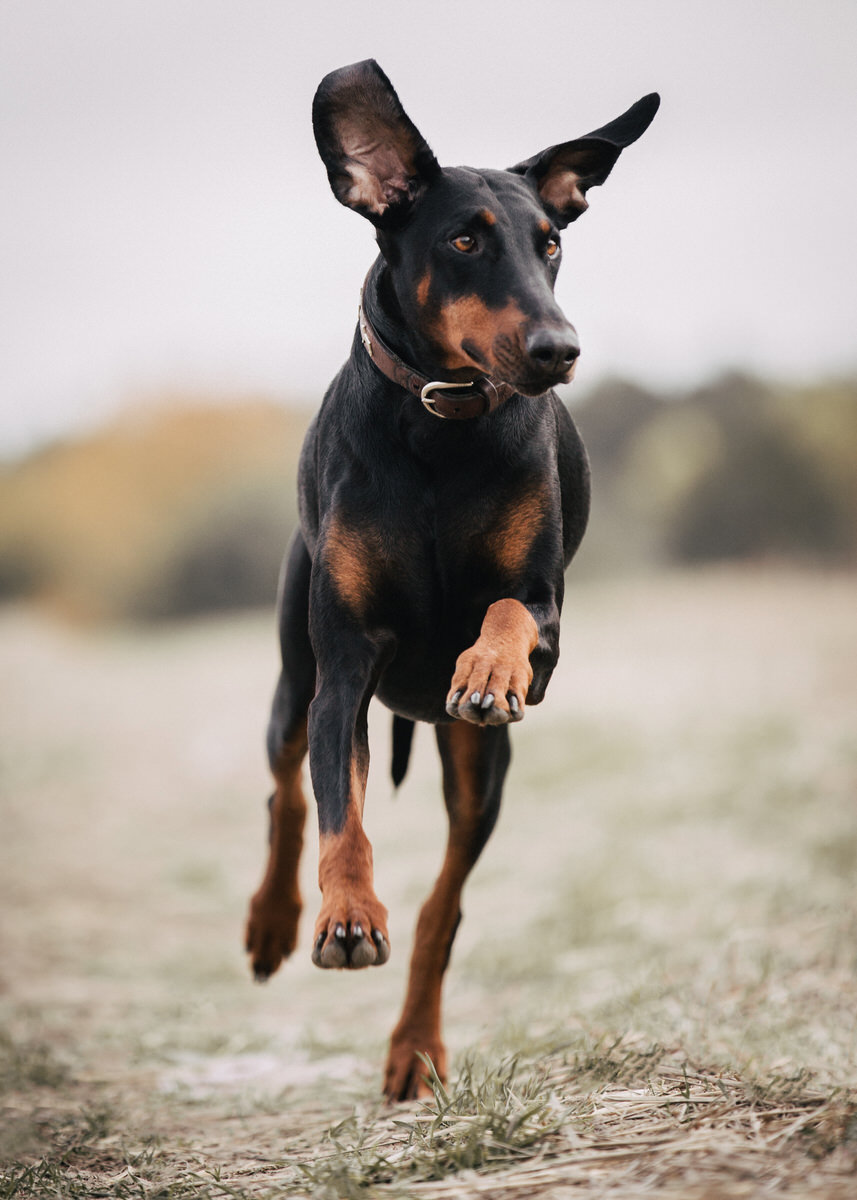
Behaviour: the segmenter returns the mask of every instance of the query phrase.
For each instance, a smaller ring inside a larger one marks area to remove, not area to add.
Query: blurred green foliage
[[[0,469],[0,599],[36,598],[80,619],[155,620],[272,602],[282,553],[296,522],[295,471],[309,414],[261,399],[211,405],[165,396],[158,404],[81,440],[54,445]],[[593,468],[593,517],[580,557],[580,569],[593,573],[716,560],[786,559],[814,565],[845,565],[857,562],[857,381],[787,388],[731,374],[688,394],[665,398],[624,381],[604,382],[572,409],[587,446]]]
[[[581,553],[581,565],[593,571],[724,560],[784,560],[812,565],[845,565],[857,562],[857,381],[785,389],[734,373],[687,394],[664,398],[619,380],[600,385],[573,411],[592,461],[594,514]]]

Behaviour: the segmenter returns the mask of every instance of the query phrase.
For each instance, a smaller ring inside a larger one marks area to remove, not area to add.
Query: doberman
[[[277,789],[270,801],[270,852],[263,882],[251,901],[246,941],[256,979],[268,978],[295,947],[301,900],[297,878],[306,808],[299,777],[307,749],[320,821],[319,875],[322,903],[313,938],[312,960],[321,968],[359,968],[388,961],[387,911],[374,892],[372,848],[361,826],[368,765],[367,708],[374,694],[393,712],[393,781],[405,775],[414,721],[435,725],[450,830],[441,873],[419,916],[403,1013],[392,1035],[384,1088],[391,1100],[425,1093],[424,1054],[444,1077],[447,1060],[440,1030],[441,987],[460,915],[461,888],[495,825],[510,754],[508,727],[542,699],[557,660],[564,569],[580,544],[588,518],[589,476],[586,455],[572,420],[551,387],[571,379],[579,352],[578,337],[553,298],[562,230],[587,208],[587,189],[604,182],[622,151],[645,131],[659,106],[657,94],[646,96],[613,122],[579,139],[556,145],[508,170],[442,169],[384,74],[371,59],[333,72],[321,82],[312,105],[315,139],[336,199],[373,222],[380,252],[365,281],[351,355],[331,385],[303,446],[299,472],[300,527],[283,564],[278,610],[282,665],[268,731],[268,754]]]

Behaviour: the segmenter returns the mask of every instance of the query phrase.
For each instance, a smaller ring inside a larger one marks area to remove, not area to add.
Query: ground
[[[240,949],[245,902],[260,878],[265,841],[263,728],[276,668],[273,616],[263,613],[142,630],[75,630],[20,608],[0,612],[0,922],[0,1196],[262,1197],[267,1195],[555,1197],[660,1195],[688,1200],[775,1195],[853,1197],[857,1137],[857,576],[758,568],[569,584],[561,662],[544,704],[513,731],[514,758],[500,823],[469,885],[445,997],[452,1079],[431,1104],[384,1108],[379,1095],[386,1039],[398,1013],[416,910],[440,862],[444,827],[431,731],[419,729],[410,776],[394,798],[389,780],[388,714],[374,712],[367,824],[375,846],[377,892],[391,910],[392,961],[361,973],[320,972],[311,965],[309,939],[317,905],[312,834],[303,870],[306,909],[298,952],[267,986],[252,984]]]

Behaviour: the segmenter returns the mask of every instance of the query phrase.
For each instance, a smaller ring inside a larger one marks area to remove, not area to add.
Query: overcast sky
[[[313,142],[309,115],[313,89],[328,69],[369,56],[377,58],[442,163],[503,167],[608,121],[649,90],[662,92],[662,109],[644,139],[626,151],[605,187],[590,193],[591,210],[567,232],[558,296],[581,336],[580,388],[618,371],[652,385],[680,386],[732,365],[794,380],[857,370],[857,3],[853,0],[541,0],[537,4],[479,0],[327,0],[314,4],[262,0],[0,0],[0,454],[7,455],[62,433],[89,427],[126,405],[168,389],[318,397],[349,349],[360,282],[375,252],[370,225],[334,202]]]

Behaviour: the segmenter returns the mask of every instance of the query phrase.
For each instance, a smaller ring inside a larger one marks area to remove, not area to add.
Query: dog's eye
[[[560,246],[558,240],[551,238],[546,245],[546,253],[549,258],[554,259],[558,257],[560,252]]]
[[[476,247],[476,242],[475,238],[467,234],[463,234],[451,239],[451,244],[458,252],[467,254],[473,252]]]

